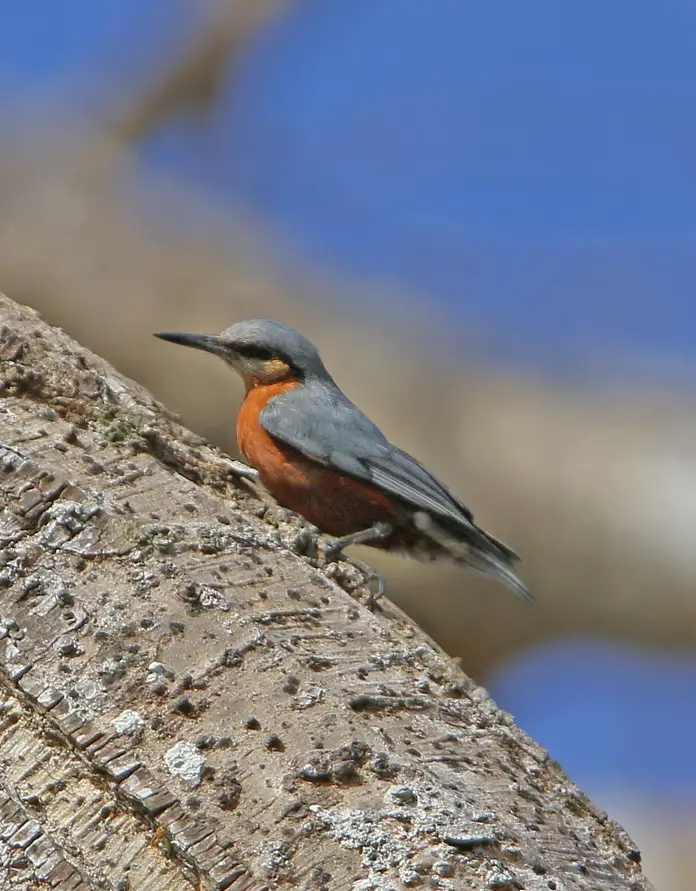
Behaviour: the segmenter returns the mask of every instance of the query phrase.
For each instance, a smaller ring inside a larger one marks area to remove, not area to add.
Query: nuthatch
[[[382,432],[343,394],[325,367],[315,346],[297,331],[271,320],[246,320],[233,325],[219,335],[160,333],[156,337],[218,355],[241,375],[247,391],[236,423],[239,450],[258,473],[262,484],[281,505],[300,514],[324,532],[336,538],[330,549],[334,555],[351,544],[364,544],[424,561],[448,559],[499,581],[530,602],[534,596],[513,571],[520,558],[514,551],[475,524],[472,512],[415,459],[389,442]]]

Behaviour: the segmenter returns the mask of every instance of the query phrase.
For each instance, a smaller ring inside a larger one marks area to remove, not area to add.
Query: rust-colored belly
[[[366,483],[362,483],[313,461],[297,450],[274,440],[260,424],[259,414],[269,400],[300,385],[296,382],[280,382],[250,389],[241,408],[237,424],[238,445],[246,460],[258,470],[262,483],[273,497],[283,506],[300,514],[323,531],[334,536],[341,536],[370,527],[377,522],[394,523],[401,513],[387,495]]]

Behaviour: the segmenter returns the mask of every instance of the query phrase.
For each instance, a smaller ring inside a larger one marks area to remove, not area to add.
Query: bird
[[[218,335],[175,332],[155,333],[159,339],[214,354],[235,370],[242,378],[246,392],[237,418],[237,441],[242,456],[258,473],[261,483],[280,505],[300,515],[333,539],[324,553],[334,560],[350,545],[362,544],[423,562],[446,560],[498,581],[529,602],[535,597],[514,571],[521,558],[504,543],[477,525],[470,509],[416,459],[390,442],[381,430],[343,393],[325,366],[315,345],[295,329],[270,319],[249,319],[233,324]]]

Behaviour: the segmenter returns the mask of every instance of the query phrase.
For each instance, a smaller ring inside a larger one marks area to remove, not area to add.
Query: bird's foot
[[[344,548],[354,544],[364,544],[387,537],[392,533],[392,527],[385,523],[379,523],[368,529],[326,542],[323,552],[324,567],[343,559],[356,569],[363,575],[369,591],[367,605],[369,609],[373,609],[377,601],[385,594],[385,584],[383,579],[373,568],[361,561],[346,557],[343,552]],[[372,587],[376,582],[376,590]]]
[[[354,561],[354,565],[365,574],[368,591],[366,606],[373,611],[378,601],[384,596],[386,588],[384,580],[381,575],[368,565],[358,561]]]
[[[259,473],[252,467],[243,463],[243,462],[231,459],[226,459],[222,462],[226,471],[230,474],[238,477],[242,479],[246,479],[257,483],[259,479]]]
[[[351,558],[343,557],[346,569],[340,568],[335,562],[323,564],[328,576],[334,578],[340,586],[350,594],[364,587],[367,589],[366,606],[373,611],[377,603],[385,595],[385,584],[383,578],[370,566],[360,561]],[[363,579],[355,578],[359,574]]]
[[[323,551],[324,565],[327,565],[338,561],[343,555],[343,544],[341,539],[326,541]]]

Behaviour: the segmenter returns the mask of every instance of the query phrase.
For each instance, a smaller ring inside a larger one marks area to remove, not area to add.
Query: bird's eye
[[[262,346],[254,344],[236,344],[234,348],[235,352],[246,358],[262,360],[266,361],[273,358],[273,353],[268,349]]]

